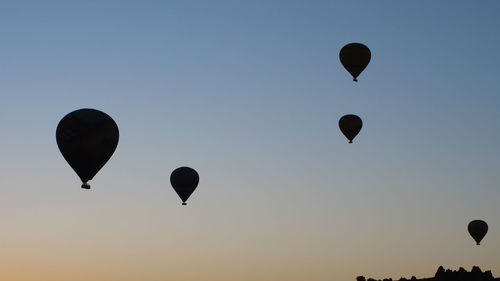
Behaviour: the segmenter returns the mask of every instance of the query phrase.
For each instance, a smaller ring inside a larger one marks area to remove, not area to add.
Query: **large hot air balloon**
[[[340,118],[339,123],[339,127],[342,132],[347,138],[350,144],[352,141],[357,135],[360,131],[362,127],[362,122],[361,118],[357,116],[352,114],[348,114]]]
[[[353,77],[353,81],[357,82],[357,78],[361,73],[365,69],[369,63],[371,58],[371,53],[368,47],[360,43],[351,43],[344,46],[339,53],[339,57],[341,62],[344,67]]]
[[[480,241],[484,238],[488,230],[488,226],[486,222],[481,220],[472,220],[468,225],[468,231],[470,235],[471,235],[478,245],[480,245]]]
[[[56,136],[57,144],[63,156],[80,178],[82,182],[81,188],[90,189],[90,185],[87,182],[92,179],[111,157],[117,146],[119,138],[119,133],[117,125],[111,117],[100,111],[93,109],[80,109],[67,114],[59,123],[56,130]]]
[[[196,188],[199,182],[199,176],[197,172],[193,169],[188,167],[181,167],[174,170],[171,175],[170,180],[172,186],[183,202],[182,205],[186,205],[186,202],[190,196]]]

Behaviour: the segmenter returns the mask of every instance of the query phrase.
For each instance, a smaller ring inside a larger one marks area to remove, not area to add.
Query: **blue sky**
[[[132,247],[137,258],[119,262],[94,274],[124,281],[117,269],[148,256],[169,260],[182,252],[186,260],[175,264],[187,271],[189,262],[206,269],[205,280],[247,276],[248,280],[260,279],[325,280],[326,276],[338,276],[338,280],[353,280],[359,273],[381,278],[433,274],[438,265],[453,267],[477,264],[500,273],[495,225],[499,225],[499,133],[497,65],[500,61],[499,2],[443,1],[372,1],[176,1],[4,1],[0,10],[0,105],[0,124],[4,133],[0,142],[0,175],[3,194],[0,215],[8,229],[0,238],[14,241],[7,250],[16,253],[22,245],[33,245],[33,253],[44,252],[36,245],[58,245],[57,239],[66,241],[65,248],[110,258],[118,252],[131,257]],[[110,114],[120,127],[120,142],[114,156],[92,182],[92,192],[80,191],[78,179],[59,153],[54,139],[56,125],[67,112],[88,106]],[[337,59],[340,48],[350,42],[362,42],[371,48],[372,60],[355,84]],[[198,170],[201,181],[186,210],[180,208],[180,202],[167,181],[172,169],[186,165]],[[490,225],[490,235],[485,238],[485,246],[469,257],[473,242],[466,233],[466,224],[473,219],[485,219]],[[351,146],[339,131],[337,121],[342,115],[353,113],[363,118],[364,127]],[[154,272],[160,281],[177,269],[144,264],[128,273]],[[111,237],[120,234],[123,244],[109,243],[98,234],[101,228]],[[190,249],[171,249],[172,257],[159,250],[184,241]],[[67,275],[44,275],[35,269],[39,277],[67,280]],[[218,258],[207,264],[203,261],[218,248]],[[59,264],[60,256],[47,258],[49,266]],[[223,275],[224,264],[232,263],[234,270]],[[87,236],[91,237],[86,247],[77,242]],[[74,264],[66,274],[83,270]],[[45,223],[53,227],[42,230],[36,226]],[[65,232],[68,225],[79,234]],[[191,233],[206,233],[203,239]],[[36,280],[27,275],[18,280]],[[193,273],[184,279],[200,278]],[[280,260],[273,269],[266,266]],[[27,234],[19,238],[19,228]],[[244,267],[250,261],[256,268]],[[40,241],[32,238],[39,231]]]

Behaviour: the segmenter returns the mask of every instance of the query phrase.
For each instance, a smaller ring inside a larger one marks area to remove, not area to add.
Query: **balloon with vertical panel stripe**
[[[199,176],[197,172],[193,169],[189,167],[181,167],[174,170],[171,175],[170,179],[172,187],[181,199],[183,203],[181,205],[187,205],[186,201],[187,201],[198,185],[199,181]]]
[[[371,59],[371,52],[369,48],[363,44],[359,43],[351,43],[344,46],[339,53],[339,57],[341,62],[344,67],[353,77],[353,81],[358,82],[357,78],[363,71],[369,63]]]
[[[468,232],[476,242],[479,246],[481,241],[484,238],[488,230],[488,226],[486,222],[482,220],[472,220],[468,225]]]
[[[361,129],[363,124],[361,118],[356,115],[350,114],[341,117],[339,121],[339,127],[341,131],[349,141],[349,143],[352,143],[353,139],[357,136]]]
[[[88,184],[112,156],[117,146],[119,138],[119,131],[117,125],[111,117],[105,113],[94,109],[84,108],[72,112],[63,117],[59,123],[56,130],[56,140],[60,151],[65,159],[82,181],[81,187],[85,189],[90,189],[90,185]]]

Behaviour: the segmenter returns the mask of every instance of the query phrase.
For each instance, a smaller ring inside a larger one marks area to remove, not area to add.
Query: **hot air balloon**
[[[182,205],[186,205],[186,202],[190,196],[196,188],[199,182],[199,176],[197,172],[193,169],[188,167],[181,167],[174,170],[171,175],[170,180],[172,186],[183,202]]]
[[[369,64],[371,57],[371,53],[368,47],[360,43],[351,43],[344,46],[341,50],[339,56],[341,62],[344,67],[353,77],[353,81],[357,82],[357,78],[367,66]]]
[[[361,118],[357,116],[352,114],[342,116],[339,121],[339,125],[340,129],[345,136],[346,136],[349,141],[349,143],[352,143],[352,141],[357,135],[360,131],[362,127],[362,122]]]
[[[80,178],[82,182],[81,188],[90,189],[90,186],[87,182],[92,179],[111,157],[117,146],[119,138],[119,133],[117,125],[111,117],[104,113],[98,110],[85,108],[74,111],[66,115],[59,123],[56,130],[56,139],[59,149],[66,160]]]
[[[484,238],[488,230],[488,226],[486,222],[481,220],[472,220],[468,225],[468,231],[470,235],[471,235],[478,245],[480,245],[480,241]]]

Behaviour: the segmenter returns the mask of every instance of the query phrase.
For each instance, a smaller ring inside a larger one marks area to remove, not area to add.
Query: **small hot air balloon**
[[[339,125],[340,129],[345,136],[346,136],[349,141],[349,143],[352,143],[352,141],[357,135],[360,131],[362,127],[362,122],[361,118],[357,116],[352,114],[342,116],[339,121]]]
[[[197,172],[193,169],[188,167],[181,167],[174,170],[171,175],[170,180],[172,186],[183,202],[182,205],[186,205],[186,202],[190,196],[196,188],[199,182],[199,176]]]
[[[74,111],[66,115],[59,123],[56,130],[56,138],[57,144],[63,156],[80,178],[82,182],[81,188],[90,189],[90,185],[87,182],[92,179],[111,157],[117,146],[119,138],[119,133],[117,125],[111,117],[101,111],[86,108]]]
[[[488,226],[486,222],[481,220],[472,220],[468,225],[468,231],[470,235],[471,235],[478,245],[480,245],[480,241],[484,238],[488,230]]]
[[[360,43],[351,43],[344,46],[341,50],[339,56],[341,62],[344,67],[353,77],[353,81],[357,82],[357,78],[367,66],[369,64],[371,57],[371,53],[368,47]]]

